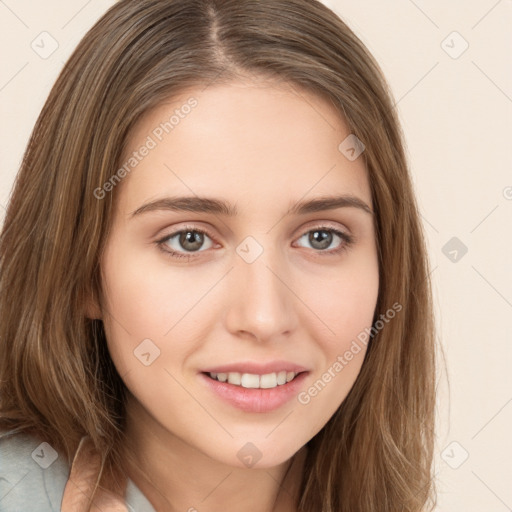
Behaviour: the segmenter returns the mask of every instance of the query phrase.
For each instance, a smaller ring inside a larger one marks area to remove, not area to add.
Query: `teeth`
[[[266,389],[274,388],[279,385],[283,385],[294,379],[297,373],[293,372],[279,371],[281,372],[259,375],[246,373],[242,374],[237,372],[223,373],[209,373],[210,377],[221,382],[225,382],[246,388],[257,389],[255,388]]]
[[[241,385],[241,374],[239,373],[233,372],[235,373],[229,373],[228,376],[228,382],[231,384],[237,385]]]
[[[273,388],[277,386],[277,377],[276,373],[271,373],[273,374],[266,374],[261,376],[260,381],[260,387],[265,389],[269,388]]]
[[[241,381],[241,386],[245,388],[259,388],[260,386],[260,377],[259,375],[249,374],[242,374]]]

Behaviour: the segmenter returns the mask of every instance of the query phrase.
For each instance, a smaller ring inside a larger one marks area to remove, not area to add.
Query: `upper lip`
[[[272,361],[264,363],[260,363],[253,361],[245,361],[247,362],[242,362],[226,364],[213,367],[203,370],[204,373],[235,373],[233,372],[263,375],[273,373],[277,373],[281,371],[300,373],[308,370],[304,366],[287,361]]]

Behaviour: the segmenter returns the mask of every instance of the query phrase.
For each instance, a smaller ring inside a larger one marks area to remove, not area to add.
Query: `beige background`
[[[445,351],[447,371],[439,376],[439,427],[436,468],[439,493],[438,512],[500,512],[512,509],[512,436],[512,340],[510,322],[512,315],[512,274],[510,264],[512,249],[512,174],[511,170],[512,102],[512,0],[452,1],[431,0],[361,1],[324,1],[338,12],[376,56],[392,88],[406,135],[410,160],[429,245],[440,341]],[[28,0],[1,0],[0,5],[0,40],[2,55],[0,70],[0,162],[0,213],[1,217],[32,126],[61,67],[83,34],[114,1],[110,0],[83,0],[32,2]],[[41,52],[59,47],[45,59],[32,49],[31,44]],[[462,256],[462,243],[468,251]]]

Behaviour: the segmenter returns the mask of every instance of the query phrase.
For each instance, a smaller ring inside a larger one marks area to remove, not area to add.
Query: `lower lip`
[[[263,413],[272,411],[278,409],[293,398],[298,395],[301,386],[309,372],[302,372],[291,381],[285,384],[276,386],[275,388],[264,389],[246,388],[213,379],[206,374],[200,373],[201,378],[211,390],[221,398],[235,407],[247,412]]]

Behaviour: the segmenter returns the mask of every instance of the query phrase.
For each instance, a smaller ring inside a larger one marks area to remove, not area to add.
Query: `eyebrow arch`
[[[155,200],[147,203],[138,208],[130,214],[130,218],[148,212],[164,210],[175,211],[185,211],[199,213],[209,213],[232,217],[236,216],[240,213],[236,206],[220,199],[194,196],[187,196],[185,197],[168,197]],[[344,195],[329,196],[300,201],[289,208],[285,215],[300,215],[345,207],[350,207],[357,208],[367,213],[373,215],[373,211],[364,201],[357,197],[349,194]]]

